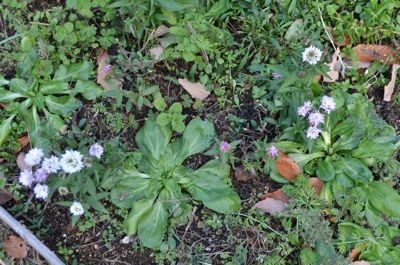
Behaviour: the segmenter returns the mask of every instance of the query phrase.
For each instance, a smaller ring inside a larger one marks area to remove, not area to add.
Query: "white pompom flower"
[[[34,181],[34,179],[33,172],[29,170],[24,170],[20,172],[19,181],[22,185],[27,187],[31,187]]]
[[[326,112],[329,114],[331,112],[336,109],[336,104],[333,98],[328,96],[326,96],[324,95],[321,100],[321,103],[320,108],[321,108]]]
[[[322,53],[322,51],[316,47],[311,45],[310,47],[306,48],[302,54],[303,61],[304,61],[312,65],[314,65],[318,63],[321,59]]]
[[[322,123],[324,123],[324,115],[319,112],[312,112],[314,113],[310,113],[308,119],[309,119],[309,123],[310,125],[315,127]]]
[[[83,214],[84,214],[84,209],[81,203],[79,202],[73,202],[71,206],[70,205],[70,210],[71,214],[75,216],[79,216]]]
[[[100,144],[96,143],[92,145],[91,145],[89,149],[89,155],[92,156],[96,157],[96,158],[100,159],[104,152],[104,150],[102,146]]]
[[[49,173],[57,173],[61,168],[60,162],[59,158],[53,155],[49,158],[45,158],[42,163],[42,168],[48,172]]]
[[[308,138],[313,140],[317,138],[321,132],[321,130],[316,127],[309,127],[307,131],[307,136]]]
[[[80,152],[72,150],[67,150],[62,156],[60,160],[60,165],[64,172],[69,173],[75,173],[80,171],[84,166],[83,160],[83,156]]]
[[[49,187],[47,185],[43,184],[37,184],[34,188],[34,193],[36,198],[45,200],[47,198],[49,190]]]
[[[44,154],[42,149],[38,148],[33,148],[26,154],[24,159],[26,164],[29,166],[34,166],[40,164],[40,163],[42,159]]]

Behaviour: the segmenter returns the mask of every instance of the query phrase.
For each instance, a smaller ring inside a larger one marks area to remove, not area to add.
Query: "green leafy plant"
[[[178,223],[184,222],[190,213],[191,201],[200,201],[208,208],[221,213],[230,213],[240,208],[240,198],[229,186],[229,166],[217,160],[211,160],[196,170],[181,165],[186,158],[204,151],[212,145],[214,134],[213,124],[208,121],[203,121],[199,118],[195,118],[187,126],[181,138],[171,141],[172,131],[167,127],[160,127],[155,120],[148,120],[144,126],[138,132],[135,139],[138,147],[143,156],[138,166],[125,168],[116,181],[117,185],[111,190],[111,198],[114,204],[121,207],[132,208],[124,224],[125,232],[129,235],[137,233],[142,243],[146,246],[154,248],[161,243],[167,228],[169,218],[173,219]]]
[[[170,124],[172,129],[177,132],[183,132],[185,128],[184,119],[188,116],[186,115],[182,115],[182,106],[179,102],[175,102],[177,103],[174,103],[169,107],[168,112],[164,112],[158,115],[157,118],[157,124],[161,126],[166,126]]]

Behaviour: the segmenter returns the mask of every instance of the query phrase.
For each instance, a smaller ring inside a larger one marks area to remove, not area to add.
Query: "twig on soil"
[[[197,206],[194,206],[194,207],[189,218],[189,220],[188,224],[185,229],[184,234],[183,234],[181,239],[180,242],[178,249],[181,249],[183,247],[183,243],[185,239],[187,232],[193,221],[195,212],[196,212],[197,208]]]

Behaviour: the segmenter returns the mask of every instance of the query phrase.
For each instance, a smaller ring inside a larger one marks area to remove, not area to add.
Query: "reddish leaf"
[[[361,253],[361,249],[357,247],[353,249],[349,252],[348,258],[349,256],[350,261],[354,261],[355,260],[359,258],[357,257],[359,257]]]
[[[322,190],[324,186],[324,182],[318,178],[314,177],[312,178],[310,178],[310,184],[311,186],[317,194],[321,194],[320,193]]]
[[[294,180],[301,172],[301,170],[299,166],[284,153],[280,151],[280,154],[278,158],[275,163],[276,163],[276,167],[279,174],[283,177],[290,181]]]
[[[3,250],[10,256],[17,259],[22,259],[26,257],[28,252],[27,246],[25,241],[18,237],[17,236],[11,235],[10,237],[3,241]]]
[[[283,202],[288,203],[289,199],[289,197],[283,193],[282,189],[279,189],[273,192],[267,193],[261,196],[262,199],[270,198],[272,199],[279,200]]]
[[[18,144],[19,142],[20,147],[18,151],[19,151],[29,144],[30,143],[30,139],[29,136],[24,136],[17,139]]]
[[[393,64],[400,63],[395,50],[388,46],[384,45],[372,45],[360,44],[354,47],[353,48],[353,52],[354,51],[358,60],[361,61],[365,62],[372,61],[378,61],[389,64]]]
[[[179,84],[190,94],[192,98],[204,100],[210,93],[211,92],[208,92],[203,84],[199,83],[193,83],[189,81],[186,79],[178,79]]]
[[[32,167],[27,165],[25,161],[25,154],[22,152],[20,152],[17,158],[17,165],[18,167],[21,171],[26,170],[32,170]]]
[[[1,189],[0,192],[0,205],[4,204],[5,203],[14,198],[11,193],[4,189]]]
[[[246,170],[242,167],[240,166],[235,169],[235,171],[234,176],[235,174],[235,179],[239,181],[246,182],[253,178],[253,176],[250,171]]]

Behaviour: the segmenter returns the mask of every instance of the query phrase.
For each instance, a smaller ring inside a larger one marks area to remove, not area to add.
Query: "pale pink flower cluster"
[[[317,138],[321,132],[321,129],[317,127],[324,123],[325,115],[320,112],[322,110],[329,114],[336,109],[336,104],[333,98],[325,95],[321,98],[321,103],[319,107],[319,110],[313,111],[313,107],[311,101],[307,101],[301,106],[297,109],[297,113],[299,116],[306,117],[308,116],[308,122],[310,126],[307,130],[306,134],[308,138],[313,140]]]

